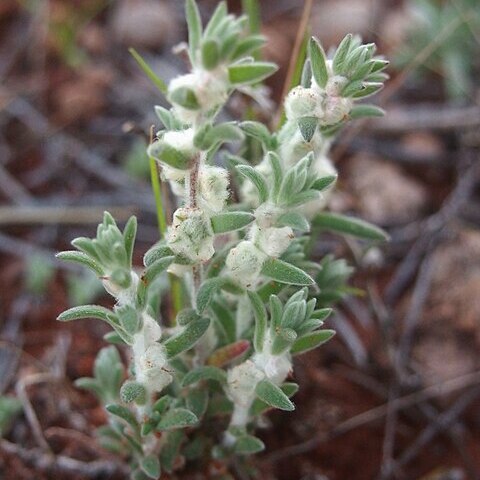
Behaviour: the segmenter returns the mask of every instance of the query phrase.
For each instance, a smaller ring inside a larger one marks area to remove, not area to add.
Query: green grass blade
[[[134,48],[129,48],[129,51],[143,71],[151,81],[158,89],[162,94],[166,95],[168,88],[166,83],[159,77],[155,74],[151,68]]]

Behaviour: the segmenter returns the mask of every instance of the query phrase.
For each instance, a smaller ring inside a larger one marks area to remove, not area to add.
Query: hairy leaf
[[[132,411],[125,407],[121,405],[115,404],[110,404],[105,407],[108,412],[117,417],[123,420],[127,423],[134,428],[135,431],[138,431],[139,425]]]
[[[184,408],[177,408],[170,410],[165,414],[157,425],[157,429],[161,431],[166,430],[172,430],[186,427],[195,425],[198,421],[198,417],[192,412]]]
[[[332,175],[328,176],[322,177],[314,181],[313,186],[312,184],[311,188],[318,191],[322,191],[326,189],[332,185],[337,180],[338,176],[336,175]]]
[[[87,318],[96,318],[110,323],[109,313],[111,315],[111,311],[104,307],[96,305],[85,305],[83,306],[73,307],[61,313],[57,318],[57,320],[62,321],[69,321]]]
[[[312,277],[302,270],[295,266],[282,260],[274,258],[269,258],[264,264],[261,272],[262,274],[279,282],[294,285],[304,286],[311,285],[315,283]]]
[[[260,203],[265,202],[268,198],[269,195],[268,190],[268,186],[264,176],[252,167],[248,165],[237,165],[236,168],[239,173],[246,178],[251,181],[259,192],[260,199]]]
[[[257,453],[263,451],[265,447],[264,443],[258,438],[251,435],[243,435],[238,438],[235,444],[234,448],[234,452],[239,455],[248,455]]]
[[[389,238],[388,234],[383,230],[369,223],[359,219],[339,214],[323,212],[318,214],[313,221],[314,225],[320,228],[364,239],[382,241],[387,241]]]
[[[291,354],[299,354],[304,353],[313,349],[321,345],[331,339],[335,334],[335,330],[319,330],[307,334],[297,339],[293,345],[291,349]]]
[[[217,278],[206,279],[201,285],[198,291],[196,301],[196,308],[198,313],[201,314],[207,309],[211,302],[215,294],[225,283],[226,279],[221,277],[215,277]]]
[[[201,107],[194,91],[187,87],[179,87],[169,93],[169,100],[173,103],[177,104],[186,109],[191,110],[197,110]]]
[[[310,230],[310,226],[305,216],[298,212],[294,211],[289,212],[285,213],[279,217],[277,222],[279,226],[288,226],[301,232],[307,232]]]
[[[210,319],[206,318],[201,318],[201,319],[192,321],[184,327],[183,331],[166,340],[164,344],[168,358],[172,358],[184,351],[190,349],[201,338],[208,328],[210,324]]]
[[[213,230],[215,234],[220,234],[237,230],[241,229],[253,222],[255,220],[255,216],[248,212],[243,212],[239,211],[237,212],[227,212],[214,215],[211,219],[212,225]]]
[[[149,478],[157,480],[160,476],[161,470],[160,462],[157,456],[153,454],[147,456],[142,458],[140,462],[140,466],[142,470]]]
[[[263,351],[265,336],[267,329],[267,313],[264,305],[257,293],[250,291],[249,290],[248,294],[250,301],[252,305],[255,319],[254,338],[254,347],[256,352],[261,352]]]
[[[304,117],[298,120],[298,126],[303,138],[307,143],[311,141],[315,133],[318,123],[318,119],[315,117]]]
[[[220,47],[218,42],[214,39],[208,39],[203,42],[201,51],[202,55],[202,63],[205,69],[209,70],[213,70],[218,64],[220,60]]]
[[[280,387],[267,380],[263,380],[256,386],[255,392],[259,399],[263,401],[272,407],[287,411],[293,411],[295,407],[286,394],[282,391]]]
[[[312,37],[310,41],[310,56],[312,72],[314,78],[316,82],[321,88],[325,88],[328,80],[328,71],[326,63],[326,57],[325,53],[323,49],[316,38]]]
[[[186,153],[175,148],[161,140],[157,140],[149,146],[148,151],[149,155],[171,167],[181,170],[189,169],[193,159]]]
[[[82,252],[74,251],[64,251],[56,254],[56,257],[61,260],[68,261],[80,264],[85,266],[94,271],[98,275],[103,275],[104,271],[101,265],[97,261],[93,259],[88,255]]]
[[[200,15],[198,7],[195,0],[187,0],[185,5],[186,17],[188,28],[188,38],[190,59],[193,65],[196,63],[196,52],[198,49],[200,44],[202,32],[202,24]]]
[[[385,115],[385,111],[381,108],[374,105],[366,104],[360,104],[362,105],[357,105],[352,108],[350,112],[350,116],[352,119],[356,119],[368,117],[381,117]]]
[[[242,84],[247,84],[258,83],[276,72],[278,68],[275,64],[268,62],[252,62],[250,63],[242,63],[231,65],[228,69],[230,82],[235,85]]]

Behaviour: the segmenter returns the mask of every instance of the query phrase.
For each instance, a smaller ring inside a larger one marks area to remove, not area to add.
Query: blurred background
[[[420,479],[437,480],[480,479],[480,105],[480,2],[476,0],[261,0],[262,31],[268,40],[262,56],[282,66],[268,84],[275,103],[261,113],[267,122],[274,117],[304,16],[327,50],[350,31],[374,42],[391,62],[389,86],[372,100],[387,110],[386,118],[353,124],[344,129],[332,152],[341,178],[329,208],[363,218],[387,229],[393,239],[385,246],[369,246],[327,235],[316,238],[315,254],[344,256],[355,269],[348,293],[339,304],[331,324],[339,333],[331,343],[298,359],[294,377],[301,386],[294,414],[275,413],[260,434],[269,448],[255,460],[251,479],[306,480]],[[165,102],[127,51],[134,46],[161,77],[167,80],[186,70],[185,61],[171,49],[186,38],[182,0],[0,0],[0,440],[0,479],[126,479],[124,466],[94,442],[92,431],[106,419],[93,397],[72,387],[74,378],[89,376],[105,330],[95,320],[60,325],[54,318],[67,307],[81,303],[110,303],[95,276],[54,260],[54,252],[65,248],[74,236],[92,236],[106,208],[121,222],[134,212],[140,219],[136,262],[158,237],[145,148],[150,126],[156,123],[152,106]],[[244,113],[247,101],[239,95],[231,101],[225,115],[237,118]],[[199,0],[202,15],[207,19],[217,1]],[[174,478],[210,478],[186,472]],[[228,6],[240,13],[241,1],[230,1]],[[342,271],[332,274],[332,282],[343,282]]]

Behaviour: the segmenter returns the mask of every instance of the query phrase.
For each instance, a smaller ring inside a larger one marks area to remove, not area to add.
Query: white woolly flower
[[[263,372],[250,360],[246,360],[246,361],[234,367],[228,371],[227,378],[227,394],[234,404],[237,404],[241,406],[250,406],[255,389],[257,385],[265,376]]]
[[[199,173],[199,183],[201,199],[205,205],[205,207],[214,212],[219,212],[224,209],[227,200],[229,195],[228,187],[229,185],[228,172],[223,168],[212,166],[201,166]]]
[[[284,210],[269,202],[265,202],[256,209],[254,213],[255,213],[256,224],[261,228],[267,228],[271,227],[275,225],[279,216],[284,212]]]
[[[234,409],[231,419],[230,425],[242,427],[248,423],[250,408],[255,398],[255,389],[258,383],[265,378],[265,374],[250,360],[246,361],[230,369],[227,374],[227,386],[225,390],[227,395],[232,401],[234,405]],[[227,445],[233,444],[236,440],[228,432],[224,440]]]
[[[136,357],[142,355],[148,346],[157,341],[161,339],[162,334],[162,330],[158,322],[154,320],[151,316],[144,312],[142,315],[142,327],[140,331],[136,333],[133,337],[133,344],[132,348]]]
[[[292,370],[292,365],[291,356],[288,351],[280,355],[272,355],[271,350],[273,343],[271,332],[267,331],[264,339],[263,348],[261,353],[255,353],[252,360],[259,369],[264,372],[267,379],[278,385],[282,384]]]
[[[166,181],[175,182],[180,182],[184,180],[185,179],[188,172],[187,170],[180,170],[163,164],[162,169],[162,179]]]
[[[174,212],[172,224],[168,229],[167,238],[167,243],[173,252],[186,258],[194,262],[204,262],[210,259],[214,253],[213,239],[214,239],[210,218],[200,209],[186,208],[179,208]]]
[[[187,109],[174,103],[174,109],[177,116],[181,121],[190,124],[195,122],[200,112],[207,112],[224,103],[228,97],[228,90],[229,86],[227,70],[221,66],[214,70],[196,69],[191,73],[177,77],[170,82],[169,87],[169,93],[171,93],[179,88],[187,88],[193,91],[199,104],[199,110]]]
[[[161,176],[162,174],[162,180],[169,182],[173,194],[179,197],[183,197],[185,192],[184,182],[187,174],[189,170],[180,170],[166,165],[162,165]]]
[[[182,130],[173,130],[165,132],[162,138],[162,141],[167,144],[182,152],[194,154],[195,149],[193,141],[195,133],[193,128],[189,128]]]
[[[351,111],[353,104],[353,100],[349,98],[345,98],[341,96],[341,91],[348,80],[344,76],[333,75],[331,62],[327,62],[327,67],[330,73],[325,89],[321,88],[312,77],[312,84],[310,88],[299,86],[291,90],[285,101],[285,111],[288,120],[297,120],[303,117],[315,117],[324,125],[332,125],[337,123],[344,119]]]
[[[351,98],[347,98],[339,96],[327,96],[325,101],[324,110],[324,115],[322,121],[323,125],[333,125],[343,120],[347,117],[351,110],[353,106],[353,101]]]
[[[253,359],[254,363],[263,371],[269,380],[278,385],[282,384],[292,370],[292,362],[289,354],[273,355],[266,353],[262,353],[260,354],[256,354]]]
[[[328,80],[325,90],[326,94],[330,96],[340,96],[341,91],[343,87],[347,84],[348,80],[346,77],[339,75],[334,75],[336,76],[331,76]]]
[[[246,287],[250,287],[259,277],[263,264],[266,259],[266,255],[255,246],[251,241],[246,240],[241,242],[235,247],[231,249],[226,259],[226,266],[230,272],[233,278]]]
[[[126,305],[130,305],[135,303],[136,295],[137,288],[139,279],[137,274],[132,271],[131,274],[131,285],[127,288],[122,288],[109,280],[109,274],[107,274],[105,279],[102,282],[103,286],[107,292],[115,298],[119,306]]]
[[[136,364],[136,380],[146,385],[151,391],[160,392],[173,381],[173,377],[168,367],[167,358],[164,347],[158,343],[150,345],[140,357]]]
[[[285,101],[285,109],[286,115],[289,120],[293,120],[308,116],[316,116],[317,107],[322,103],[322,94],[317,88],[306,88],[302,86],[298,86],[290,91]]]
[[[295,237],[292,228],[288,227],[272,227],[264,229],[260,229],[257,227],[258,230],[254,233],[256,239],[256,243],[263,252],[269,256],[278,258],[288,247]]]
[[[245,333],[251,326],[253,322],[252,305],[250,300],[247,295],[242,295],[238,300],[235,318],[235,322],[236,338],[244,338]]]
[[[132,347],[134,359],[136,381],[143,384],[148,390],[159,392],[169,384],[173,379],[168,367],[167,358],[164,347],[158,342],[161,338],[162,334],[162,330],[159,324],[149,315],[143,312],[142,317],[142,329],[133,336],[133,343]]]
[[[182,153],[188,158],[194,159],[193,158],[196,152],[193,141],[194,135],[194,131],[191,127],[187,129],[178,131],[174,130],[163,133],[157,142],[151,144],[148,149],[150,155],[156,156],[155,150],[157,145],[167,145]],[[184,188],[183,183],[189,170],[183,170],[177,169],[166,164],[160,160],[161,166],[161,172],[162,180],[169,182],[174,194],[178,196],[183,196],[184,192]]]

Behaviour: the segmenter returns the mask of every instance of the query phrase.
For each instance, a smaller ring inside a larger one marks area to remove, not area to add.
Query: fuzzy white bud
[[[208,261],[213,256],[214,252],[213,240],[214,238],[210,218],[202,210],[194,208],[179,208],[174,212],[172,224],[169,228],[167,235],[167,243],[173,252],[186,258],[195,263]]]
[[[227,378],[227,393],[230,399],[236,404],[243,406],[250,406],[256,386],[265,376],[263,372],[250,360],[246,360],[246,361],[234,367],[228,371]]]
[[[241,242],[235,247],[231,249],[226,259],[226,266],[234,279],[247,288],[252,286],[259,276],[263,265],[266,259],[266,255],[254,245],[251,241],[246,240]]]
[[[242,427],[248,423],[249,417],[249,410],[255,398],[255,389],[258,383],[264,379],[265,375],[250,359],[234,367],[228,371],[227,380],[226,394],[232,401],[234,405],[234,410],[231,418],[230,425]],[[232,443],[234,439],[227,435],[224,441],[228,444]]]
[[[322,94],[317,89],[311,88],[306,88],[302,86],[298,86],[290,91],[285,101],[285,110],[287,118],[290,120],[298,119],[302,117],[316,116],[317,107],[322,103]]]
[[[189,170],[179,170],[169,166],[163,165],[161,170],[162,180],[169,182],[172,193],[178,197],[184,197],[185,192],[184,182]]]
[[[228,172],[223,168],[212,166],[201,166],[199,173],[199,181],[200,193],[202,205],[213,212],[219,212],[223,210],[229,195],[229,183]]]
[[[136,381],[143,384],[149,391],[161,392],[173,379],[168,366],[167,359],[164,347],[158,342],[161,338],[162,334],[162,330],[159,324],[149,315],[143,312],[142,317],[142,329],[133,336],[133,343],[132,347],[134,359]]]
[[[173,130],[165,132],[162,138],[163,142],[180,151],[189,154],[193,156],[195,149],[193,141],[194,137],[194,129],[192,128],[181,130]]]
[[[343,120],[347,117],[351,110],[353,105],[353,100],[349,98],[346,98],[338,96],[327,96],[325,102],[324,111],[324,115],[322,123],[325,125],[333,125]]]
[[[159,392],[172,382],[173,377],[167,363],[167,359],[164,347],[161,344],[157,343],[149,346],[139,358],[136,364],[136,379],[141,383],[145,384],[148,389],[152,391]]]
[[[341,91],[348,81],[349,80],[345,77],[338,75],[336,75],[329,78],[325,89],[326,94],[330,96],[340,96]]]
[[[106,291],[115,298],[118,306],[124,305],[128,305],[135,304],[136,294],[139,279],[137,274],[133,271],[130,273],[131,277],[131,285],[127,288],[122,288],[114,283],[108,278],[108,273],[102,283]]]
[[[269,228],[275,225],[278,218],[284,211],[280,208],[276,206],[271,203],[266,202],[259,206],[255,211],[256,224],[261,228]]]
[[[170,93],[179,88],[188,88],[193,91],[199,104],[200,110],[190,110],[178,105],[174,105],[174,109],[177,116],[181,121],[190,124],[195,122],[199,114],[207,112],[224,103],[228,97],[228,90],[229,86],[227,70],[223,67],[218,67],[217,69],[209,71],[201,69],[196,69],[191,73],[177,77],[170,82],[169,89]]]
[[[292,228],[288,227],[271,227],[262,229],[254,225],[252,233],[252,238],[255,238],[255,243],[266,255],[278,258],[288,247],[295,237]]]
[[[188,157],[194,157],[196,150],[193,143],[194,131],[191,127],[180,131],[168,131],[161,135],[161,142],[172,147],[176,150],[183,153]],[[183,185],[189,170],[181,170],[162,163],[161,173],[163,181],[168,181],[174,194],[178,196],[183,196],[185,190]]]
[[[264,354],[260,354],[255,356],[253,360],[258,367],[262,369],[269,380],[278,385],[283,383],[291,371],[292,369],[292,363],[289,354],[276,355]]]

